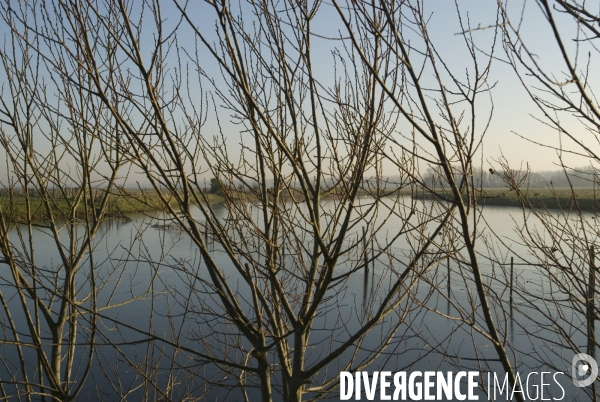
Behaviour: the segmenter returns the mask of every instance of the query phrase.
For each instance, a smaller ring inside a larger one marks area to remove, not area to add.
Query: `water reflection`
[[[213,290],[202,282],[209,279],[203,269],[204,262],[194,243],[185,232],[167,225],[155,226],[164,216],[132,215],[132,222],[111,221],[104,224],[94,246],[96,260],[106,261],[107,267],[117,261],[125,268],[120,278],[132,278],[116,286],[117,291],[100,295],[100,303],[118,303],[136,297],[135,303],[103,313],[108,317],[145,331],[167,337],[179,336],[178,341],[185,340],[186,347],[202,349],[203,326],[220,324],[217,318],[201,318],[204,312],[218,309]],[[478,302],[474,294],[468,266],[463,264],[459,255],[440,259],[435,270],[427,271],[411,292],[411,297],[399,307],[398,315],[405,315],[406,323],[398,333],[388,355],[376,361],[368,370],[396,370],[408,366],[414,370],[456,370],[456,366],[464,368],[478,368],[478,362],[487,361],[489,368],[501,370],[489,340],[472,328],[482,324]],[[315,319],[318,330],[311,334],[316,344],[313,356],[308,356],[307,365],[329,350],[330,344],[322,339],[357,329],[368,309],[398,277],[392,269],[407,263],[415,248],[407,239],[398,240],[392,248],[396,262],[376,252],[376,244],[385,242],[399,228],[399,222],[392,218],[382,224],[382,229],[370,243],[366,243],[366,229],[362,228],[362,249],[355,252],[356,261],[349,261],[346,270],[362,261],[362,268],[348,278],[346,292]],[[477,244],[485,277],[495,302],[493,306],[499,328],[508,336],[508,344],[519,347],[520,364],[534,367],[538,362],[527,360],[527,353],[538,347],[531,338],[517,328],[528,326],[528,320],[545,320],[537,310],[527,308],[527,303],[509,289],[507,298],[507,264],[500,266],[497,261],[485,259],[489,252],[488,245],[481,241]],[[104,387],[109,395],[109,380],[135,383],[140,379],[123,361],[123,356],[133,359],[138,354],[144,355],[147,343],[140,342],[144,337],[133,329],[117,326],[106,320],[106,342],[129,344],[113,357],[121,359],[121,366],[108,376],[99,366],[95,367],[89,389]],[[485,207],[483,214],[487,225],[495,231],[496,236],[505,240],[504,249],[497,250],[506,260],[514,254],[527,255],[526,247],[516,241],[515,226],[522,224],[523,215],[521,209]],[[237,273],[223,249],[209,230],[204,230],[204,240],[210,247],[211,257],[235,283]],[[42,229],[33,234],[41,265],[48,260],[50,267],[59,256]],[[543,288],[547,280],[531,267],[514,264],[514,279],[521,283],[535,283]],[[295,251],[290,245],[283,243],[279,253],[284,266],[292,265]],[[366,336],[363,345],[364,350],[373,350],[380,346],[380,336]],[[246,288],[233,286],[244,301],[252,299]],[[216,218],[226,220],[228,212],[224,207],[215,207]],[[337,320],[346,320],[348,325],[341,330],[330,330]],[[471,317],[462,317],[464,321],[453,320],[463,311],[474,312]],[[572,340],[576,345],[583,342],[582,337],[575,333]],[[173,348],[166,346],[162,353],[174,353]],[[381,331],[389,329],[393,324],[383,323]],[[112,355],[99,346],[102,356]],[[17,325],[25,324],[17,318]]]

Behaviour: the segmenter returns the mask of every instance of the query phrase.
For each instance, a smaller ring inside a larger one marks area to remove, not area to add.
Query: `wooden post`
[[[372,274],[371,281],[371,287],[373,287],[374,283],[374,279],[375,263],[374,244],[374,242],[372,242],[371,247],[372,266],[372,271],[371,276]]]
[[[510,328],[510,339],[513,344],[514,342],[514,327],[515,323],[513,317],[514,317],[513,312],[513,298],[514,276],[514,258],[515,257],[511,256],[510,269],[510,278],[509,301],[509,306]]]
[[[449,299],[450,297],[451,289],[451,285],[450,278],[451,280],[450,269],[450,258],[451,257],[447,256],[447,293]]]
[[[595,358],[595,345],[596,343],[595,336],[595,271],[596,271],[594,259],[595,259],[594,247],[590,246],[589,281],[587,307],[588,338],[587,354]]]
[[[364,262],[365,278],[365,284],[368,280],[368,270],[369,272],[368,263],[368,254],[366,242],[366,230],[364,226],[363,229],[363,236],[362,240],[363,246]]]
[[[513,303],[513,288],[514,268],[514,257],[511,256],[510,271],[510,292],[509,301],[511,307]]]
[[[362,240],[364,260],[364,273],[363,296],[363,307],[366,307],[369,272],[368,263],[368,252],[366,242],[366,229],[364,226],[362,229],[363,235]]]

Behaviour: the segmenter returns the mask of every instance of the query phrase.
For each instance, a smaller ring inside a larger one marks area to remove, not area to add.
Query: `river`
[[[176,352],[170,345],[150,338],[149,333],[183,345],[191,351],[209,352],[219,359],[218,353],[237,355],[242,352],[229,350],[238,341],[241,348],[249,349],[242,337],[234,336],[220,343],[219,332],[224,338],[231,329],[218,314],[223,310],[212,289],[202,281],[209,280],[196,247],[185,232],[164,224],[159,215],[134,214],[130,223],[116,220],[103,224],[83,265],[94,265],[94,284],[103,284],[96,302],[98,307],[119,306],[102,310],[97,321],[96,351],[80,399],[114,399],[120,394],[131,400],[161,396],[156,391],[142,385],[144,377],[154,381],[175,400],[186,396],[176,388],[181,386],[192,395],[210,400],[239,400],[242,396],[226,387],[235,385],[236,380],[218,371],[199,356],[183,351]],[[378,348],[387,331],[396,330],[386,351],[362,371],[478,371],[485,389],[488,371],[503,372],[491,343],[474,328],[485,328],[469,265],[457,262],[465,258],[463,250],[457,250],[456,258],[440,260],[426,271],[396,313],[389,316],[380,327],[365,338],[357,358],[365,357]],[[476,243],[484,279],[488,286],[497,325],[522,376],[532,372],[569,372],[572,352],[557,328],[555,334],[548,328],[563,322],[569,342],[585,351],[586,337],[570,328],[585,326],[585,318],[581,311],[570,310],[568,316],[556,316],[559,312],[552,303],[534,302],[525,294],[565,296],[554,292],[547,277],[530,263],[535,260],[519,237],[524,222],[543,231],[534,218],[524,216],[520,209],[508,207],[485,207],[477,224],[480,235]],[[366,274],[363,269],[350,276],[343,291],[335,294],[318,313],[311,338],[313,345],[305,363],[310,366],[361,325],[360,321],[367,318],[369,305],[376,304],[394,282],[422,239],[403,238],[390,246],[387,253],[377,257]],[[35,229],[31,240],[37,265],[51,270],[60,265],[56,246],[45,229]],[[211,256],[223,270],[246,308],[251,309],[251,293],[242,286],[236,287],[236,274],[227,255],[217,243],[210,243]],[[5,275],[1,288],[16,327],[28,328],[9,276]],[[371,225],[380,227],[373,243],[373,252],[396,232],[402,223],[400,216],[374,219]],[[5,366],[0,371],[2,378],[21,370],[14,348],[7,343],[4,347]],[[559,379],[566,392],[565,401],[586,399],[565,375]],[[89,348],[84,346],[91,327],[80,326],[76,358],[84,361]],[[331,378],[351,355],[346,352],[316,378]],[[364,258],[357,249],[339,267],[341,273],[358,266]],[[79,293],[84,295],[91,285],[90,270],[83,269],[78,276]],[[35,354],[30,349],[24,353],[31,376],[36,371]],[[511,256],[514,260],[514,300],[510,303],[509,274]],[[286,247],[285,263],[294,266],[294,248]],[[551,397],[560,397],[561,388],[552,383],[547,389]],[[219,220],[227,220],[227,210],[217,206],[215,211]],[[52,275],[42,276],[40,285],[51,286]],[[393,327],[399,316],[404,317],[404,325]],[[16,229],[11,235],[16,245],[20,241]],[[256,398],[257,390],[249,388],[250,399]],[[429,224],[423,226],[423,233],[433,229]],[[352,237],[360,234],[362,227],[357,227]],[[424,208],[429,209],[432,203],[423,201]],[[450,287],[446,285],[450,264]],[[488,399],[480,389],[480,400]],[[535,322],[551,325],[540,328]],[[90,301],[82,301],[83,309]]]

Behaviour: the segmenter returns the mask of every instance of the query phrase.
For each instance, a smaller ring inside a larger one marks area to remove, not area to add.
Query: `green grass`
[[[600,193],[596,193],[593,189],[575,189],[573,194],[570,189],[549,189],[529,189],[524,191],[529,202],[536,208],[563,209],[573,209],[576,202],[580,209],[586,211],[595,211],[600,210]],[[165,210],[165,206],[156,193],[152,191],[133,191],[127,194],[111,196],[105,212],[106,217],[120,218],[127,219],[127,215],[132,213],[160,211]],[[0,198],[0,212],[6,220],[17,222],[43,221],[48,219],[48,213],[42,197],[15,195],[12,198],[3,194]],[[82,219],[93,212],[92,203],[88,203],[88,208],[83,201],[74,206],[75,200],[67,198],[54,198],[49,200],[52,217],[64,219],[73,216],[73,208],[75,218]],[[485,205],[521,207],[521,203],[516,194],[505,189],[484,189],[477,194],[479,205]],[[427,193],[412,196],[418,199],[450,199],[450,193],[441,190],[437,196]],[[206,194],[210,204],[223,202],[223,197],[216,194]],[[176,202],[173,198],[170,202],[172,207],[177,207]],[[407,190],[405,195],[411,195]],[[97,202],[94,207],[99,207]]]
[[[581,188],[572,190],[568,189],[540,189],[531,188],[522,191],[533,207],[537,208],[560,209],[573,209],[577,205],[581,210],[588,211],[593,211],[600,210],[600,192],[593,189]],[[483,205],[521,207],[522,205],[516,193],[505,189],[484,189],[477,192],[478,204]],[[441,191],[437,197],[429,193],[416,196],[413,198],[422,199],[432,199],[437,198],[441,200],[445,198],[450,199],[450,192]]]
[[[138,192],[122,195],[110,195],[105,212],[106,217],[127,219],[127,214],[143,212],[161,211],[167,209],[156,193],[150,191]],[[3,194],[0,198],[0,212],[6,220],[17,222],[36,221],[43,221],[49,218],[48,210],[43,198],[35,196],[15,195],[12,198]],[[65,219],[73,216],[81,220],[94,212],[94,208],[100,208],[100,201],[88,202],[87,209],[84,200],[77,203],[73,198],[60,198],[48,199],[51,215],[55,218]],[[209,204],[222,202],[222,198],[214,194],[207,194]],[[177,207],[176,201],[172,198],[168,201],[172,207]]]

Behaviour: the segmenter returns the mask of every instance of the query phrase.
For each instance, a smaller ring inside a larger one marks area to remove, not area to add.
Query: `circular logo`
[[[598,375],[598,365],[595,359],[588,354],[580,353],[573,357],[572,362],[572,369],[571,367],[572,378],[575,386],[580,387],[585,387],[591,385],[596,379]]]

